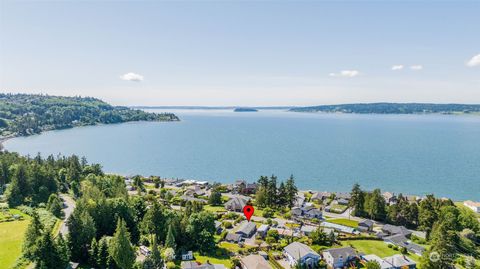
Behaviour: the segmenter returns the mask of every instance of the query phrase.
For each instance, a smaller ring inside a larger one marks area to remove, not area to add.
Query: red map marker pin
[[[254,207],[250,205],[245,205],[247,206],[244,206],[243,210],[244,214],[248,221],[250,221],[250,219],[254,212]]]

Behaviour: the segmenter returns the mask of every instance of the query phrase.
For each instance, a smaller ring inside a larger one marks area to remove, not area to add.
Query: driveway
[[[75,202],[72,197],[69,196],[64,194],[61,194],[60,196],[63,200],[66,207],[63,209],[64,215],[64,219],[63,221],[59,232],[65,237],[68,232],[68,227],[66,224],[66,222],[70,216],[72,214],[75,207]]]

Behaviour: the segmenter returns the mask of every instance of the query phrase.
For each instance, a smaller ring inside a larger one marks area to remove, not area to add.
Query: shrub
[[[223,221],[222,226],[223,224],[224,228],[229,229],[233,227],[233,224],[229,221]]]

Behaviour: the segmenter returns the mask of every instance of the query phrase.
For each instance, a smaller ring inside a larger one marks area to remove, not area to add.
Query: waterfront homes
[[[322,211],[316,208],[315,206],[306,204],[308,205],[301,207],[294,207],[291,209],[291,213],[293,217],[299,218],[304,217],[302,218],[313,219],[321,219],[322,217]]]
[[[332,194],[329,192],[314,192],[311,197],[310,200],[313,201],[322,202],[327,199],[331,197]]]
[[[300,264],[310,268],[315,268],[320,260],[321,256],[310,248],[310,247],[302,243],[298,242],[294,242],[284,247],[284,254],[290,265],[290,266],[294,267],[296,264]]]
[[[255,183],[248,183],[244,180],[237,180],[233,186],[232,191],[233,193],[249,195],[247,194],[254,194],[256,190],[257,186],[257,184]]]
[[[476,202],[468,200],[464,202],[464,205],[472,210],[477,213],[480,213],[480,202]]]
[[[225,209],[231,211],[241,212],[250,199],[251,198],[244,196],[239,195],[235,196],[232,196],[231,199],[224,204]]]
[[[349,263],[355,260],[357,256],[356,250],[350,247],[343,247],[345,248],[340,248],[325,250],[322,254],[325,261],[330,268],[342,268],[347,267]]]
[[[272,268],[268,262],[260,255],[250,255],[240,259],[240,264],[242,269],[272,269]]]

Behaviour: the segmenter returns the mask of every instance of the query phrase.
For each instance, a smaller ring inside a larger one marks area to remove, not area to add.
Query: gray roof
[[[394,266],[399,268],[405,266],[413,265],[417,264],[412,260],[404,255],[397,254],[392,256],[384,258],[385,261],[393,265]]]
[[[300,259],[309,254],[312,254],[316,256],[320,256],[317,252],[313,251],[310,247],[302,243],[297,242],[293,242],[284,248],[284,251],[289,254],[289,255],[295,259]]]
[[[242,266],[243,267],[249,269],[272,269],[272,267],[270,265],[262,256],[258,255],[250,255],[240,259]]]
[[[374,223],[372,220],[368,220],[369,219],[359,222],[359,226],[373,227]]]
[[[356,250],[351,247],[345,247],[343,248],[338,248],[325,250],[324,253],[328,253],[335,259],[337,259],[341,257],[344,258],[353,257],[357,255]]]
[[[257,231],[260,232],[267,232],[269,230],[269,226],[264,224],[262,224],[262,225],[258,227]]]
[[[240,234],[233,233],[229,233],[225,236],[225,240],[228,241],[238,242],[242,239],[242,235]]]
[[[214,264],[208,263],[208,262],[203,264],[193,261],[185,261],[181,263],[181,267],[184,269],[226,269],[226,267],[222,264]]]
[[[405,236],[407,236],[411,235],[411,233],[408,229],[403,226],[398,226],[387,224],[382,227],[382,231],[387,233],[391,235],[401,234]]]
[[[389,236],[384,238],[384,241],[389,242],[400,247],[404,247],[408,250],[417,253],[423,253],[425,250],[425,248],[421,246],[411,242],[403,235],[401,234],[396,234],[398,235]]]
[[[239,227],[240,228],[236,231],[237,235],[238,233],[242,233],[248,235],[252,234],[256,229],[256,224],[252,222],[246,221]]]
[[[308,225],[304,225],[301,227],[301,231],[304,232],[305,232],[309,233],[317,230],[318,228],[319,227]]]
[[[224,206],[242,210],[243,208],[247,203],[248,201],[249,200],[244,197],[240,196],[233,196],[230,200],[225,203],[225,204],[226,205]]]

